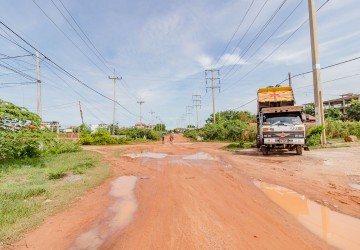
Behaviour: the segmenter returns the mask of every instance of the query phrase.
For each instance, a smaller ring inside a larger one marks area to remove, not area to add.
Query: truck
[[[271,86],[259,89],[257,95],[258,104],[257,117],[257,129],[256,144],[263,154],[264,155],[268,155],[270,151],[273,151],[281,149],[286,149],[290,151],[296,151],[297,155],[302,155],[303,150],[309,150],[306,145],[305,128],[303,121],[303,107],[294,105],[295,103],[293,91],[291,86]]]

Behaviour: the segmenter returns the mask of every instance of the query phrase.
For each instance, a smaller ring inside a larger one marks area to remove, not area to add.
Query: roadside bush
[[[202,137],[201,131],[199,130],[192,129],[192,130],[189,129],[185,131],[184,135],[185,137],[190,138],[194,140],[198,140],[197,139],[199,136]]]
[[[36,130],[22,130],[18,131],[0,131],[0,161],[5,160],[21,158],[32,158],[47,154],[58,154],[68,152],[72,152],[79,151],[80,149],[79,145],[74,142],[60,140],[56,139],[54,134],[50,132],[46,131]]]
[[[125,128],[127,129],[122,129],[118,131],[119,135],[126,135],[126,137],[134,140],[146,137],[146,139],[153,140],[160,140],[161,136],[161,133],[162,132],[149,129],[141,128]]]
[[[325,129],[323,125],[321,126],[317,126],[310,129],[309,134],[307,137],[307,145],[310,146],[315,146],[320,144],[321,140],[321,135],[323,130]]]
[[[80,139],[79,143],[83,145],[103,145],[114,144],[118,144],[118,143],[117,139],[113,138],[108,131],[104,130],[99,130],[92,134],[91,135],[90,131],[86,130],[87,131],[82,131],[80,134]]]
[[[205,140],[224,140],[226,137],[226,130],[223,126],[222,124],[207,124],[203,129],[203,135]]]

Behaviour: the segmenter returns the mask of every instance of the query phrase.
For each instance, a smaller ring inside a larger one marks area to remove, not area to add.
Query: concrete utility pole
[[[190,120],[192,112],[192,108],[194,107],[190,106],[186,106],[186,114],[188,117],[188,128],[190,128],[190,122],[191,124]]]
[[[40,63],[39,52],[37,48],[36,53],[36,64],[37,82],[37,112],[38,116],[42,119],[42,105],[41,88],[40,71]]]
[[[197,129],[199,129],[199,125],[198,112],[198,107],[202,108],[201,107],[201,95],[192,95],[193,106],[196,108],[196,115]]]
[[[142,123],[142,104],[146,103],[140,99],[142,98],[139,99],[141,100],[137,102],[140,106],[140,123]]]
[[[212,69],[210,70],[205,70],[206,83],[207,85],[207,80],[211,80],[211,87],[206,87],[206,92],[208,88],[212,90],[213,111],[213,122],[215,125],[216,121],[215,103],[215,98],[214,89],[217,88],[219,89],[219,93],[220,91],[220,86],[215,86],[215,80],[219,81],[218,82],[218,84],[220,84],[220,80],[219,75],[220,75],[219,70],[216,70]],[[211,77],[207,77],[207,73],[210,72],[211,72]],[[214,72],[217,72],[217,76],[219,77],[214,77]]]
[[[108,78],[114,81],[114,99],[113,103],[114,101],[113,112],[113,128],[112,133],[114,136],[115,132],[116,116],[116,80],[120,80],[123,78],[121,77],[116,77],[115,74],[115,68],[114,70],[114,77],[110,77],[110,75]]]
[[[316,126],[325,125],[324,116],[323,104],[322,95],[322,87],[320,75],[320,68],[321,70],[319,59],[318,45],[317,26],[316,16],[315,1],[313,0],[308,0],[310,27],[311,46],[312,52],[312,67],[313,73],[314,95],[315,110]],[[326,144],[326,135],[324,130],[321,136],[321,144]]]
[[[79,105],[81,118],[82,124],[84,124],[83,115],[82,109],[80,101],[79,100]]]

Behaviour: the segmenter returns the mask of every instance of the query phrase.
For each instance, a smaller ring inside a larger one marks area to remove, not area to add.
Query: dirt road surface
[[[253,180],[260,180],[291,189],[333,210],[360,218],[360,191],[349,186],[349,184],[360,184],[360,147],[315,150],[306,153],[302,156],[298,156],[293,152],[263,156],[254,149],[235,152],[228,152],[218,149],[226,144],[216,143],[191,143],[176,134],[174,144],[164,144],[158,143],[124,146],[85,147],[86,149],[102,153],[113,169],[113,177],[86,194],[66,210],[47,219],[43,224],[14,245],[14,249],[290,249],[332,249],[330,245],[307,229],[293,216],[271,200],[258,188],[254,185]]]

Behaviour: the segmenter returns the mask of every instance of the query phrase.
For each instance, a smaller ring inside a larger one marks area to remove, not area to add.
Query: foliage
[[[27,110],[26,108],[17,106],[9,102],[6,102],[0,99],[0,129],[4,129],[6,130],[10,129],[12,124],[16,127],[22,127],[25,125],[29,125],[37,127],[40,127],[41,123],[41,118],[37,115]]]
[[[190,138],[194,140],[197,140],[199,136],[200,137],[203,137],[202,132],[202,130],[199,130],[193,129],[191,130],[186,130],[184,134],[185,137]]]
[[[346,109],[348,119],[354,121],[360,121],[360,101],[358,100],[353,100],[349,106]]]
[[[247,111],[241,111],[228,110],[224,111],[216,113],[216,118],[217,122],[224,122],[230,120],[239,120],[243,122],[249,123],[252,122],[256,122],[256,117],[255,115],[251,115],[251,113]],[[206,121],[207,124],[209,124],[213,123],[213,114],[211,114],[209,118]]]
[[[80,133],[80,139],[79,143],[83,145],[103,145],[114,144],[118,144],[118,142],[115,138],[111,136],[109,132],[105,130],[97,130],[95,133],[91,134],[92,133],[88,130],[85,130]]]
[[[343,138],[350,135],[355,135],[360,138],[360,122],[327,122],[326,125],[326,133],[328,138]]]
[[[0,131],[0,161],[4,160],[22,158],[29,158],[38,157],[42,155],[51,154],[58,154],[68,152],[72,152],[79,151],[80,149],[79,145],[73,142],[60,140],[56,139],[54,134],[48,131],[44,131],[35,129],[35,130],[6,131]]]
[[[321,126],[317,126],[310,129],[309,134],[307,137],[307,145],[310,146],[315,146],[320,144],[321,140],[321,135],[323,131],[325,128],[322,124]]]
[[[155,131],[166,131],[166,125],[163,123],[158,123],[160,124],[156,124],[154,128]]]
[[[304,113],[307,114],[314,116],[315,116],[315,105],[314,103],[310,103],[310,104],[305,105],[304,109]]]
[[[144,138],[151,140],[160,140],[161,136],[161,133],[162,132],[144,128],[137,128],[133,127],[135,128],[130,128],[122,129],[119,131],[119,135],[126,135],[126,137],[134,140],[135,139]]]
[[[342,114],[340,110],[335,108],[328,108],[330,109],[325,109],[324,112],[325,118],[329,119],[338,120],[342,118]]]

